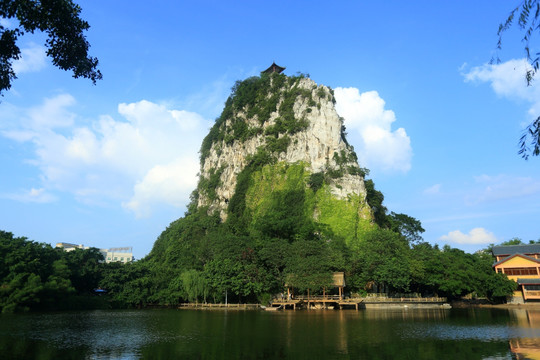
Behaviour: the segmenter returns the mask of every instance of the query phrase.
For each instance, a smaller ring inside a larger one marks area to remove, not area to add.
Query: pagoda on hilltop
[[[285,67],[278,66],[274,61],[273,63],[270,67],[260,73],[264,74],[277,73],[279,74],[285,70]]]

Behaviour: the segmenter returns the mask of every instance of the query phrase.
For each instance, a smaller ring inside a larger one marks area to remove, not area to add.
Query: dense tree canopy
[[[103,77],[98,69],[98,59],[88,55],[89,45],[83,32],[89,29],[89,24],[80,17],[81,8],[71,0],[0,0],[0,18],[12,20],[8,23],[17,23],[14,27],[8,28],[0,23],[0,93],[11,88],[12,81],[17,77],[13,69],[12,62],[20,58],[21,51],[17,44],[17,39],[26,32],[31,33],[38,31],[46,33],[48,37],[46,42],[47,54],[52,60],[53,64],[63,70],[72,71],[75,78],[83,77],[95,82]]]
[[[150,304],[173,305],[183,302],[223,302],[227,296],[229,302],[266,302],[273,295],[283,292],[286,285],[295,288],[295,293],[328,293],[332,291],[332,271],[343,271],[347,276],[347,292],[363,294],[370,292],[407,293],[458,298],[469,294],[494,300],[511,294],[517,284],[492,270],[493,259],[487,251],[470,254],[446,246],[441,249],[426,242],[410,243],[406,237],[389,229],[373,229],[357,247],[351,248],[342,241],[313,237],[309,239],[266,238],[262,241],[256,241],[248,236],[236,235],[223,223],[203,221],[205,214],[198,212],[174,222],[158,239],[150,257],[129,264],[115,263],[106,264],[97,249],[79,250],[68,252],[43,244],[16,237],[7,232],[0,232],[0,311],[7,312],[32,310],[107,307],[143,307]],[[97,298],[91,291],[98,287],[108,290],[108,296]]]
[[[34,309],[51,309],[68,308],[76,305],[82,295],[91,294],[93,289],[97,287],[101,277],[101,271],[98,264],[104,259],[97,249],[79,250],[68,252],[53,248],[49,245],[30,241],[23,237],[14,237],[12,233],[0,231],[0,312],[24,311]]]

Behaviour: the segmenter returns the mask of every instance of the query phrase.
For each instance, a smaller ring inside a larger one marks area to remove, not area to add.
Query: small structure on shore
[[[333,285],[338,288],[339,296],[340,299],[343,299],[344,289],[346,285],[345,280],[345,276],[344,272],[334,272],[333,275]]]
[[[524,244],[520,245],[493,246],[492,253],[496,261],[493,265],[494,270],[498,273],[506,274],[508,278],[518,283],[518,288],[514,293],[511,302],[518,303],[522,303],[529,300],[540,300],[540,244]]]
[[[334,272],[332,275],[332,283],[333,287],[338,289],[338,294],[327,294],[326,289],[323,288],[323,295],[310,295],[309,289],[307,295],[294,295],[293,287],[286,284],[287,292],[287,296],[285,299],[282,293],[281,298],[275,299],[272,302],[271,307],[279,307],[285,309],[292,309],[294,310],[300,307],[323,309],[340,309],[353,305],[357,311],[359,305],[362,301],[362,299],[344,299],[344,288],[346,285],[344,272]]]

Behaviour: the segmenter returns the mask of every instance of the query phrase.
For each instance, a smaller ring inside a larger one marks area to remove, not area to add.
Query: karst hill
[[[200,180],[197,190],[197,208],[207,208],[208,215],[217,211],[222,221],[227,221],[228,216],[249,218],[247,224],[251,231],[267,218],[276,216],[276,202],[293,202],[283,216],[290,216],[289,211],[295,210],[327,228],[333,235],[342,237],[349,242],[358,236],[359,231],[369,225],[372,219],[370,208],[366,201],[366,190],[364,182],[365,169],[359,166],[353,148],[347,143],[343,121],[336,112],[333,91],[303,76],[290,77],[272,72],[236,83],[222,113],[202,143]]]
[[[335,110],[335,98],[331,88],[316,83],[305,75],[287,76],[277,71],[265,71],[258,76],[239,81],[235,84],[222,112],[203,141],[200,151],[200,170],[198,186],[194,191],[185,216],[172,223],[158,238],[148,259],[176,273],[191,271],[193,276],[203,276],[211,282],[223,281],[211,288],[230,287],[237,278],[238,294],[270,293],[282,289],[288,275],[305,274],[301,281],[308,281],[307,274],[323,276],[317,280],[320,286],[329,273],[346,269],[346,253],[365,241],[365,235],[378,227],[377,214],[386,214],[382,194],[374,189],[371,180],[363,180],[368,170],[359,165],[353,147],[347,142],[344,121]]]

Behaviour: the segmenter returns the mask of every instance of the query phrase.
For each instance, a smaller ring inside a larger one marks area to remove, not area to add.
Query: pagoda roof
[[[273,63],[270,67],[260,73],[274,73],[274,72],[279,74],[280,73],[282,72],[287,68],[279,66],[273,62]]]

